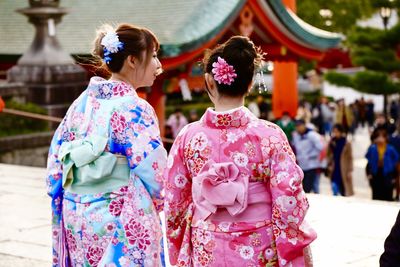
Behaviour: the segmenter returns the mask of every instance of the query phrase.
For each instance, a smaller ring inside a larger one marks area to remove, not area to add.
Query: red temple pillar
[[[274,62],[273,79],[272,107],[274,118],[280,118],[284,112],[289,112],[292,117],[296,117],[298,103],[297,80],[297,62]]]
[[[151,88],[152,88],[150,93],[146,96],[147,101],[152,105],[155,110],[157,116],[159,121],[159,125],[162,138],[164,136],[165,116],[166,96],[163,92],[162,88],[163,82],[162,84],[162,79],[157,79]]]
[[[273,79],[272,107],[273,114],[275,118],[281,117],[283,112],[289,112],[292,117],[296,117],[298,102],[297,79],[297,62],[274,62]],[[296,0],[283,0],[283,3],[294,12],[296,11]],[[281,53],[286,53],[286,47],[281,47]]]

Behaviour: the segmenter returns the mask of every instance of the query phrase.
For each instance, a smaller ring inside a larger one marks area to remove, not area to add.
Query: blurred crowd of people
[[[248,104],[248,108],[259,118],[273,121],[283,130],[296,155],[297,160],[304,173],[303,185],[305,192],[320,193],[320,179],[321,175],[329,178],[333,195],[349,196],[354,195],[353,176],[353,155],[351,142],[354,138],[357,129],[367,127],[371,138],[371,143],[365,155],[368,163],[365,169],[367,178],[372,192],[372,199],[381,200],[399,200],[400,186],[399,180],[400,168],[400,103],[394,100],[390,105],[387,118],[384,114],[374,112],[374,104],[372,100],[358,99],[350,104],[346,104],[344,98],[336,101],[330,101],[325,97],[321,97],[313,104],[302,100],[294,117],[285,111],[280,118],[270,119],[271,109],[261,94],[256,99]],[[180,108],[176,108],[166,121],[165,130],[165,140],[174,140],[181,129],[189,123],[199,120],[199,116],[196,110],[191,110],[187,119]],[[168,152],[172,143],[167,141],[164,144]]]
[[[388,113],[388,117],[380,113],[374,113],[374,103],[370,100],[359,99],[347,106],[343,98],[336,101],[329,101],[326,97],[322,97],[314,104],[304,101],[299,104],[296,116],[291,116],[287,111],[274,122],[283,129],[296,155],[297,160],[304,173],[303,185],[305,192],[320,193],[319,187],[321,174],[329,178],[333,195],[350,196],[354,194],[353,177],[353,155],[351,142],[357,129],[367,127],[371,138],[371,143],[365,155],[368,163],[366,167],[366,174],[372,193],[372,199],[390,201],[399,199],[400,187],[399,183],[400,163],[399,159],[400,151],[400,126],[399,117],[400,107],[399,102],[392,102]]]

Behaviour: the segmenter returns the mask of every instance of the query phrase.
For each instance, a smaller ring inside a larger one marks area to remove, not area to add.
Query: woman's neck
[[[136,88],[133,82],[124,75],[119,73],[112,73],[111,78],[110,76],[110,80],[119,81],[120,81],[130,84],[133,88],[137,89]]]
[[[219,112],[223,111],[227,111],[233,109],[243,106],[244,106],[244,97],[234,98],[226,97],[222,97],[215,101],[214,103],[215,111]]]

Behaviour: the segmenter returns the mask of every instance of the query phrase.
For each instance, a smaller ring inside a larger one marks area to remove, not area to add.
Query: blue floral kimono
[[[47,181],[48,193],[52,198],[53,252],[53,266],[162,266],[162,232],[158,213],[162,208],[163,171],[166,164],[166,152],[161,143],[158,123],[154,110],[147,102],[139,97],[131,86],[122,82],[105,80],[99,77],[93,77],[88,87],[72,105],[54,135],[49,152],[47,171]]]

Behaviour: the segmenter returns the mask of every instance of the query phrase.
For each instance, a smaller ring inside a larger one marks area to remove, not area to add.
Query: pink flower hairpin
[[[223,58],[219,57],[218,56],[217,62],[212,63],[212,72],[214,75],[214,79],[220,84],[231,85],[231,84],[237,76],[233,67],[234,66],[229,65]]]

